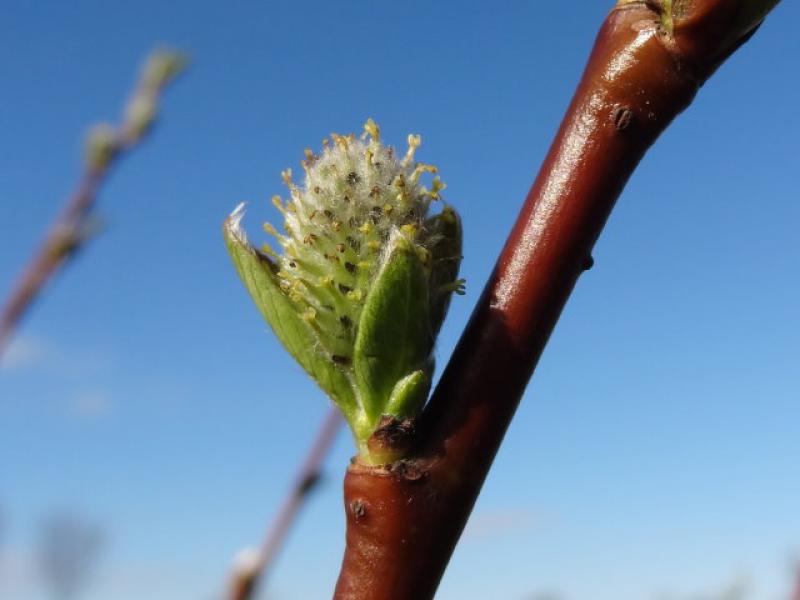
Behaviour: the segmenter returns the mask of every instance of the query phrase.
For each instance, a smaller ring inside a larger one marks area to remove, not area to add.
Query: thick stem
[[[736,23],[738,2],[730,0],[682,2],[680,15],[670,12],[669,29],[664,25],[663,3],[627,1],[615,8],[604,22],[574,98],[475,311],[417,427],[419,443],[412,457],[382,468],[351,464],[345,479],[345,506],[347,514],[347,546],[335,595],[338,600],[423,599],[432,597],[535,365],[581,272],[591,265],[591,251],[620,192],[645,152],[678,113],[688,106],[699,86],[754,28]]]

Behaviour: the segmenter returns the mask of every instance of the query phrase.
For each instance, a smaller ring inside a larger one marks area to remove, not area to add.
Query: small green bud
[[[425,370],[415,371],[399,380],[393,388],[386,407],[386,413],[399,418],[413,417],[422,406],[427,398],[431,385],[431,377],[433,369],[432,359]]]
[[[169,83],[179,75],[186,67],[188,61],[183,54],[169,50],[156,50],[150,54],[143,69],[142,76],[142,86],[151,89],[155,89],[163,87]]]
[[[110,162],[119,149],[116,131],[112,126],[106,123],[102,123],[94,126],[90,129],[87,136],[84,156],[87,167],[91,170],[101,170],[107,167]]]
[[[125,128],[136,140],[147,132],[153,124],[155,120],[157,112],[156,98],[151,93],[138,93],[131,99],[126,107],[125,114]]]
[[[409,149],[402,158],[381,143],[379,127],[370,119],[361,138],[331,134],[332,144],[325,140],[320,155],[307,150],[302,165],[306,175],[302,187],[293,183],[291,169],[281,173],[291,195],[285,203],[279,196],[272,199],[284,217],[284,235],[268,224],[263,228],[276,238],[283,251],[280,255],[265,244],[259,251],[249,243],[241,227],[242,205],[229,217],[224,226],[226,242],[240,276],[259,309],[286,348],[340,408],[350,424],[363,455],[369,453],[367,442],[383,418],[410,419],[416,417],[427,399],[433,371],[432,350],[452,293],[463,293],[463,280],[456,279],[461,259],[461,227],[457,213],[449,206],[429,218],[430,202],[438,200],[445,185],[436,177],[429,190],[420,181],[425,174],[438,172],[434,166],[413,162],[420,136],[408,136]]]

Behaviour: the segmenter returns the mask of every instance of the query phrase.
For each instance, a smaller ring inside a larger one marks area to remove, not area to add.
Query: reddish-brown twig
[[[185,59],[173,52],[157,51],[148,58],[139,82],[126,107],[123,123],[117,129],[105,124],[95,127],[89,135],[84,169],[75,192],[69,197],[61,213],[49,229],[32,259],[21,275],[0,312],[0,359],[9,342],[11,335],[50,279],[74,256],[87,240],[91,232],[90,216],[97,199],[98,192],[113,166],[129,151],[139,143],[151,128],[157,113],[158,101],[165,86],[174,79],[183,68]]]
[[[697,0],[680,4],[680,12],[671,13],[672,2],[621,0],[603,24],[581,81],[559,131],[484,292],[418,426],[417,449],[407,459],[379,467],[352,463],[345,478],[345,508],[347,516],[347,545],[335,596],[338,600],[423,600],[432,597],[532,372],[578,276],[591,265],[591,250],[620,192],[646,150],[679,112],[688,106],[698,88],[753,30],[763,14],[751,23],[742,18],[744,3],[734,0]]]
[[[247,600],[253,597],[255,589],[264,578],[284,544],[286,537],[299,510],[306,501],[320,478],[322,464],[331,447],[342,422],[342,415],[336,408],[332,408],[326,417],[283,505],[267,533],[261,546],[252,557],[243,557],[242,561],[234,565],[227,594],[228,600]]]

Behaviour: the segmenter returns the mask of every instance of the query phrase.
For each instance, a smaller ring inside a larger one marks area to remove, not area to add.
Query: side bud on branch
[[[319,156],[306,149],[304,184],[298,187],[292,180],[291,169],[281,173],[291,195],[285,203],[277,196],[272,200],[284,217],[284,235],[267,223],[263,228],[276,238],[283,251],[278,253],[265,243],[259,250],[250,244],[242,228],[243,204],[224,222],[224,237],[234,263],[252,298],[284,346],[340,408],[354,433],[362,461],[380,464],[400,457],[379,451],[367,441],[386,420],[412,420],[420,411],[429,393],[433,369],[433,347],[453,292],[463,293],[463,280],[456,279],[461,259],[461,226],[457,213],[449,206],[429,217],[430,202],[438,200],[444,187],[434,166],[413,161],[420,137],[409,135],[406,155],[397,157],[393,148],[381,144],[379,128],[370,118],[361,137],[332,134]],[[435,175],[428,189],[420,180],[426,173]]]

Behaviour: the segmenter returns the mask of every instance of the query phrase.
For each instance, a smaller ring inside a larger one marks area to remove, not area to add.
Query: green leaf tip
[[[431,202],[439,201],[445,185],[436,175],[427,186],[422,183],[423,176],[437,173],[436,167],[413,160],[421,141],[419,136],[408,136],[408,150],[403,156],[381,143],[379,126],[369,119],[361,136],[331,134],[319,154],[305,150],[303,185],[294,184],[290,168],[281,174],[290,192],[286,201],[277,196],[272,201],[285,218],[283,234],[267,223],[263,229],[277,239],[281,253],[266,244],[257,249],[248,240],[241,225],[245,206],[239,206],[224,223],[224,237],[236,269],[257,307],[287,350],[340,408],[350,425],[362,455],[370,453],[367,442],[384,418],[414,419],[423,408],[432,382],[434,344],[453,292],[463,293],[463,280],[456,279],[461,259],[462,238],[460,220],[452,206],[429,217]]]

